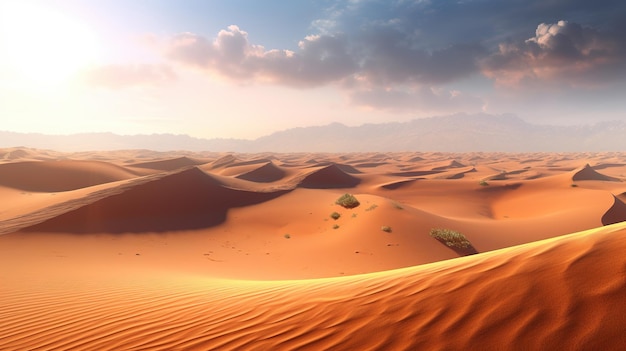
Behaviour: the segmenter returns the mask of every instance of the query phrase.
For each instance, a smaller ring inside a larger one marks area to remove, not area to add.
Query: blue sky
[[[583,124],[626,119],[626,1],[541,0],[381,1],[354,0],[350,1],[237,1],[0,0],[0,129],[60,134],[101,131],[129,134],[174,133],[199,137],[254,138],[282,129],[339,122],[350,125],[399,121],[456,113],[513,113],[528,121],[545,124]]]

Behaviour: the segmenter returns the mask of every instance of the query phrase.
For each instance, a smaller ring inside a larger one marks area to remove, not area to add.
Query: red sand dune
[[[327,166],[317,167],[312,171],[308,173],[299,181],[299,186],[307,188],[317,188],[321,189],[334,188],[350,188],[355,186],[360,183],[359,179],[343,170],[339,165],[333,164]]]
[[[596,350],[622,349],[626,342],[625,296],[626,242],[626,154],[617,153],[543,154],[449,153],[270,154],[156,153],[145,150],[66,154],[45,150],[13,148],[0,151],[0,174],[0,266],[0,350],[43,349],[96,350],[159,349],[312,349],[366,350],[371,349],[529,350],[536,349]],[[429,235],[431,228],[449,228],[463,233],[480,254],[462,257],[463,251],[446,246]],[[348,209],[334,203],[343,193],[354,193],[361,205]]]
[[[286,281],[251,281],[227,280],[136,268],[132,264],[117,273],[105,271],[96,275],[67,274],[65,282],[49,276],[0,273],[4,285],[2,294],[0,336],[5,349],[127,350],[131,349],[186,350],[231,349],[376,350],[380,349],[521,350],[618,350],[626,344],[624,305],[626,228],[622,223],[616,227],[601,229],[488,253],[418,267],[340,278]]]
[[[137,175],[122,167],[109,163],[94,161],[79,161],[61,160],[59,161],[31,161],[0,164],[0,186],[10,187],[33,192],[58,192],[72,190],[109,182],[133,178]]]
[[[90,232],[122,233],[127,232],[159,232],[179,230],[205,228],[217,225],[224,222],[228,208],[264,202],[282,193],[267,193],[233,189],[224,186],[213,177],[194,167],[150,182],[138,185],[119,194],[115,194],[58,216],[39,224],[22,229],[27,231],[79,233]]]
[[[259,167],[242,174],[238,175],[237,178],[247,180],[254,182],[266,183],[273,182],[280,180],[285,176],[286,172],[276,165],[270,161],[271,162],[266,163]]]
[[[178,158],[138,163],[130,164],[126,166],[130,167],[143,168],[162,171],[173,171],[182,168],[193,166],[201,165],[209,162],[184,156]]]
[[[604,181],[619,181],[619,179],[612,177],[607,176],[597,172],[591,167],[587,163],[587,165],[573,175],[572,180],[577,181],[589,180]]]

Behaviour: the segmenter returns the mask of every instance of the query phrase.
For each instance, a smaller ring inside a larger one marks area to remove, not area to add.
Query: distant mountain
[[[68,135],[48,135],[36,133],[20,133],[0,131],[0,147],[8,147],[19,146],[66,151],[113,150],[134,149],[146,149],[158,151],[184,150],[191,151],[215,150],[220,151],[240,151],[248,148],[253,141],[237,139],[204,139],[196,138],[185,135],[162,134],[140,135],[119,135],[111,133],[83,133]]]
[[[337,123],[321,126],[294,128],[278,132],[253,140],[231,139],[201,139],[183,135],[162,134],[123,136],[110,133],[93,133],[64,136],[7,132],[0,132],[0,147],[22,146],[70,151],[128,149],[147,149],[159,151],[179,150],[200,151],[261,152],[310,152],[407,151],[439,151],[454,152],[487,151],[518,152],[531,151],[561,152],[574,151],[626,151],[626,122],[604,122],[587,126],[552,126],[531,124],[513,115],[455,114],[455,115],[417,119],[411,121],[379,124],[368,124],[352,127]]]

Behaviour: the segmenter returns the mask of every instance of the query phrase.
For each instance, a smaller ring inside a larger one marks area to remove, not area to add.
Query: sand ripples
[[[392,349],[480,349],[485,350],[512,349],[612,349],[625,341],[623,307],[626,282],[624,278],[626,231],[608,228],[590,233],[582,233],[471,257],[406,269],[349,277],[294,281],[238,281],[174,275],[135,279],[113,278],[86,280],[19,283],[3,288],[0,335],[4,348],[10,350],[29,349],[118,350],[149,349],[175,350],[212,349],[350,349],[369,350]]]

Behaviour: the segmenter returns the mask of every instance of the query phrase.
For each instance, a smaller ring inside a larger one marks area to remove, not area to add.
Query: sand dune
[[[238,160],[237,157],[231,154],[227,154],[219,158],[211,163],[210,168],[211,169],[217,169],[221,168],[226,167],[235,163],[239,161]]]
[[[224,221],[229,208],[250,205],[266,201],[280,195],[280,192],[266,193],[232,189],[225,187],[214,178],[194,167],[150,182],[133,187],[119,194],[115,194],[53,218],[37,225],[22,229],[25,231],[48,232],[85,233],[161,232],[166,231],[205,228],[217,225]]]
[[[298,183],[301,187],[326,189],[327,188],[348,188],[353,187],[360,183],[359,178],[355,177],[342,169],[339,165],[333,164],[327,166],[317,167],[312,171],[304,176],[302,180]]]
[[[604,181],[619,181],[619,179],[612,177],[607,176],[596,171],[588,164],[572,176],[572,180],[577,181],[589,180]]]
[[[300,349],[375,350],[379,349],[532,350],[540,349],[591,350],[620,349],[626,341],[623,307],[626,284],[623,269],[625,265],[626,228],[620,225],[455,260],[398,270],[341,278],[289,281],[252,281],[220,280],[196,276],[130,270],[113,275],[109,272],[98,276],[72,277],[72,285],[41,276],[31,280],[19,280],[3,271],[2,276],[5,286],[2,293],[0,336],[6,349],[68,349],[79,350],[180,349],[191,350],[222,349]]]
[[[458,154],[440,153],[271,154],[159,153],[143,150],[66,154],[48,150],[15,148],[0,150],[0,266],[0,350],[49,349],[86,350],[175,349],[311,349],[365,350],[372,349],[526,350],[541,349],[621,349],[626,342],[624,255],[626,248],[626,155],[621,153],[531,154],[481,153]],[[446,228],[462,232],[479,254],[463,257],[464,251],[444,244],[429,235],[431,228]],[[347,209],[334,202],[346,192],[357,197],[361,205]]]
[[[126,165],[130,167],[144,168],[161,171],[173,171],[185,167],[201,165],[209,162],[184,156],[178,158],[155,161],[137,163]]]
[[[276,165],[270,161],[270,162],[264,164],[260,167],[254,169],[242,174],[238,175],[237,178],[247,180],[254,182],[266,183],[273,182],[280,180],[285,176],[286,172]]]
[[[55,158],[58,153],[48,150],[40,150],[21,147],[14,147],[16,148],[0,149],[0,161],[31,160],[50,160]]]
[[[79,161],[61,160],[59,161],[32,161],[0,164],[0,186],[10,187],[33,192],[58,192],[72,190],[109,182],[133,178],[137,175],[122,167],[108,163],[93,161]]]

